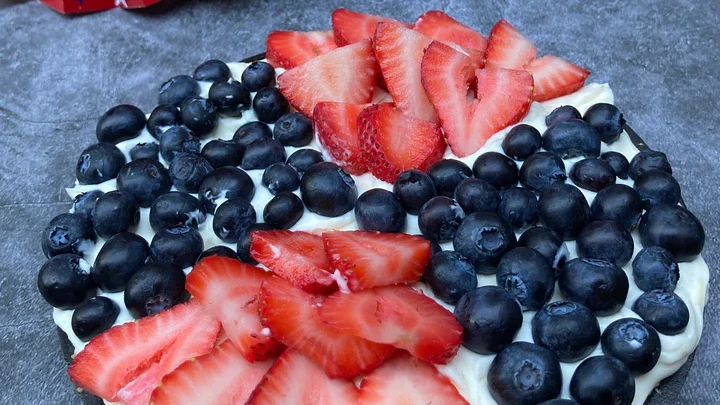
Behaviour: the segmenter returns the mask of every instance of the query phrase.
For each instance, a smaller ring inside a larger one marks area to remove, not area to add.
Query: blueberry
[[[393,233],[402,232],[406,224],[406,213],[402,206],[400,201],[396,195],[389,191],[377,188],[371,189],[359,196],[354,209],[355,217],[360,230]]]
[[[525,159],[537,151],[541,147],[542,141],[541,135],[537,129],[530,125],[524,124],[518,124],[509,131],[502,143],[502,149],[506,155],[513,159],[521,161]]]
[[[659,332],[665,335],[676,335],[682,333],[689,322],[689,310],[683,299],[673,292],[658,290],[651,290],[644,293],[633,303],[632,310],[638,314],[643,320],[649,324]]]
[[[567,177],[563,160],[556,154],[549,152],[536,152],[525,160],[519,171],[519,179],[520,183],[523,187],[535,192],[542,192],[547,188],[555,184],[561,184],[565,182]]]
[[[155,138],[159,140],[164,131],[173,126],[181,125],[182,119],[179,108],[173,105],[158,105],[151,113],[147,121],[147,128],[150,134]]]
[[[500,193],[487,181],[475,178],[467,178],[459,183],[455,190],[454,198],[467,214],[475,212],[497,212],[501,202]]]
[[[641,174],[649,170],[659,170],[672,175],[672,168],[665,153],[648,149],[648,150],[641,151],[634,156],[631,161],[628,172],[630,178],[634,180]]]
[[[561,362],[572,363],[580,360],[591,354],[600,341],[601,335],[599,322],[591,310],[579,303],[568,301],[556,301],[543,306],[532,318],[532,336],[535,343],[548,349],[554,353]]]
[[[538,217],[537,202],[537,196],[531,191],[524,188],[514,187],[503,191],[501,195],[501,199],[498,210],[499,215],[505,219],[514,229],[519,230],[524,229],[535,223]]]
[[[275,163],[281,163],[285,162],[286,158],[285,150],[282,144],[276,140],[272,139],[267,139],[254,142],[247,146],[240,165],[244,170],[265,169]]]
[[[134,146],[129,152],[131,160],[144,159],[146,158],[151,159],[158,159],[158,157],[160,150],[159,144],[155,142],[151,142],[149,143],[139,143]]]
[[[546,227],[534,227],[525,231],[518,240],[518,246],[527,247],[534,249],[541,253],[555,269],[559,269],[563,267],[569,255],[569,251],[561,236],[551,229]]]
[[[205,179],[214,169],[209,162],[200,155],[187,153],[180,153],[174,158],[169,167],[169,176],[173,184],[179,191],[187,193],[194,193],[198,192],[202,183]]]
[[[138,107],[124,104],[113,107],[104,113],[99,120],[96,127],[96,135],[99,142],[105,142],[114,144],[137,137],[146,125],[146,118],[144,113]]]
[[[432,178],[427,174],[415,169],[411,169],[400,173],[394,182],[393,187],[393,191],[398,198],[403,208],[411,215],[417,215],[424,204],[437,195]]]
[[[223,245],[217,245],[205,250],[202,254],[198,257],[197,262],[199,262],[204,259],[213,256],[226,257],[234,259],[239,261],[239,258],[237,254],[234,250]]]
[[[459,299],[465,294],[476,289],[478,284],[477,276],[471,263],[457,252],[451,251],[440,251],[433,254],[430,261],[424,271],[423,278],[432,291],[435,297],[450,305],[456,305]]]
[[[608,163],[612,167],[615,174],[618,178],[623,179],[627,179],[628,177],[629,163],[626,157],[622,154],[618,152],[613,151],[609,151],[602,154],[600,158]]]
[[[256,61],[247,66],[241,76],[242,82],[252,91],[257,91],[268,86],[274,86],[276,82],[274,68],[268,63],[260,61]]]
[[[676,179],[668,173],[657,170],[649,170],[636,177],[635,181],[633,186],[640,196],[641,201],[643,208],[648,209],[655,205],[664,204],[676,205],[681,199],[681,191],[680,186]]]
[[[124,293],[124,302],[131,315],[136,319],[146,316],[151,316],[182,302],[185,297],[185,275],[181,267],[168,263],[151,262],[146,264],[131,277]]]
[[[572,400],[566,399],[553,399],[546,401],[542,402],[537,405],[579,405],[578,403]]]
[[[240,197],[229,199],[220,205],[216,211],[213,220],[213,229],[216,235],[222,240],[227,243],[236,243],[241,236],[246,233],[250,225],[254,224],[257,218],[256,211],[248,199]]]
[[[219,60],[212,59],[203,63],[196,68],[193,75],[193,78],[198,81],[204,81],[213,82],[217,80],[228,80],[231,76],[231,72],[227,64]]]
[[[170,79],[161,85],[159,89],[158,104],[163,105],[171,105],[178,107],[188,98],[200,96],[200,87],[197,81],[188,75],[179,75]]]
[[[659,359],[661,352],[661,344],[659,336],[655,329],[640,319],[632,318],[622,318],[613,322],[605,328],[601,339],[604,355],[620,359],[634,374],[644,374],[653,369]]]
[[[615,221],[624,227],[629,230],[633,229],[637,224],[642,213],[642,207],[639,194],[632,188],[623,184],[615,184],[607,187],[597,193],[590,207],[590,217],[592,221],[607,220]]]
[[[236,167],[227,166],[215,169],[202,181],[198,193],[200,202],[204,205],[209,213],[215,212],[215,201],[220,198],[226,198],[228,199],[241,197],[251,201],[255,192],[255,186],[253,181],[247,173]]]
[[[705,243],[705,231],[699,220],[687,209],[678,205],[658,205],[651,208],[642,216],[639,227],[640,239],[644,247],[655,246],[660,246],[668,250],[674,257],[677,262],[685,262],[694,260],[701,252]]]
[[[560,395],[562,387],[562,370],[556,357],[548,350],[540,346],[526,342],[516,342],[509,345],[494,358],[490,366],[487,378],[489,392],[498,405],[535,405],[542,401],[554,398]]]
[[[577,162],[572,166],[569,174],[571,179],[578,187],[596,192],[601,190],[615,183],[616,179],[615,173],[610,164],[598,158],[587,158]]]
[[[168,171],[157,159],[139,159],[127,163],[121,170],[117,178],[117,186],[119,190],[126,191],[132,195],[141,207],[149,207],[154,199],[169,190],[172,184]]]
[[[517,164],[510,158],[498,152],[487,152],[480,155],[473,164],[472,170],[475,177],[489,182],[494,187],[499,190],[504,190],[516,186],[519,179],[519,174]]]
[[[268,139],[272,139],[272,131],[268,125],[262,122],[254,121],[243,125],[235,132],[232,140],[243,147],[243,149],[255,142]]]
[[[589,221],[589,206],[583,194],[576,187],[566,184],[555,184],[545,189],[540,196],[538,206],[539,220],[546,226],[557,232],[566,240],[573,240]]]
[[[96,286],[90,274],[91,270],[90,264],[77,254],[63,253],[52,257],[44,263],[39,272],[37,280],[37,285],[41,295],[51,306],[61,309],[71,309],[77,307],[96,292]]]
[[[300,177],[296,170],[286,163],[279,162],[271,165],[264,170],[262,177],[262,184],[269,190],[271,194],[275,195],[281,192],[291,192],[297,190],[300,185]]]
[[[292,146],[299,147],[308,145],[313,139],[312,121],[301,113],[296,112],[285,114],[279,118],[275,124],[273,131],[273,137],[285,146]]]
[[[633,276],[635,283],[641,290],[646,291],[657,289],[668,291],[674,291],[680,276],[679,271],[679,267],[677,263],[670,252],[659,246],[652,246],[640,250],[632,262]]]
[[[277,88],[273,87],[264,87],[257,92],[253,100],[253,108],[259,120],[268,123],[274,123],[289,110],[289,104],[285,98]]]
[[[140,216],[139,208],[136,201],[130,193],[118,190],[114,190],[99,196],[92,214],[94,230],[101,237],[106,239],[118,233],[127,231],[139,224]]]
[[[109,298],[101,296],[96,296],[90,298],[78,307],[73,313],[71,319],[71,326],[74,333],[81,341],[86,342],[113,326],[119,314],[120,310],[119,306]]]
[[[257,265],[257,261],[252,258],[250,254],[250,249],[251,241],[250,234],[254,231],[262,231],[271,230],[275,229],[270,225],[265,223],[255,223],[249,227],[245,233],[239,238],[237,245],[237,254],[240,261],[253,265]]]
[[[138,269],[144,265],[150,255],[150,247],[147,241],[143,237],[131,232],[121,232],[107,240],[100,250],[95,260],[92,272],[94,280],[103,291],[110,292],[116,292],[124,290],[129,279]]]
[[[576,244],[577,255],[582,258],[602,259],[613,263],[621,267],[628,263],[632,256],[634,248],[634,242],[629,231],[620,224],[613,221],[604,220],[589,223],[580,233],[577,237]]]
[[[438,253],[443,251],[442,247],[440,245],[437,241],[429,240],[431,248],[431,253],[433,254]],[[421,236],[422,238],[422,235],[418,235],[416,236]]]
[[[303,202],[308,210],[323,216],[336,217],[345,214],[354,208],[358,195],[357,187],[352,177],[336,164],[329,162],[322,162],[312,166],[306,171],[301,180],[300,190]]]
[[[512,342],[523,324],[522,311],[518,303],[504,289],[494,286],[483,286],[468,292],[461,297],[454,309],[454,314],[459,323],[463,326],[463,344],[467,349],[480,354],[491,354],[500,352]]]
[[[629,368],[622,362],[616,358],[604,356],[594,356],[583,361],[576,369],[571,379],[569,388],[571,396],[582,405],[631,405],[635,394],[635,381]]]
[[[110,143],[97,143],[88,147],[83,151],[78,159],[76,166],[76,176],[80,184],[98,184],[112,179],[116,177],[126,161],[125,155],[114,145]]]
[[[578,156],[591,157],[598,157],[600,153],[601,140],[596,130],[590,125],[584,121],[579,119],[570,119],[555,123],[547,128],[543,135],[543,146],[546,150],[557,154],[563,159],[573,158]]]
[[[160,139],[160,154],[166,161],[170,162],[180,153],[186,153],[199,154],[201,150],[200,142],[193,132],[183,126],[175,126],[166,130],[162,135]]]
[[[466,164],[458,160],[452,159],[441,159],[430,166],[427,171],[427,175],[431,178],[437,195],[451,197],[453,197],[455,189],[461,181],[472,176],[472,171]]]
[[[497,265],[505,254],[516,246],[517,242],[515,234],[510,224],[497,214],[476,212],[465,217],[455,233],[453,240],[453,247],[473,264],[477,273],[482,274],[493,274]]]
[[[551,113],[546,116],[545,122],[548,127],[557,122],[563,121],[571,119],[582,119],[582,117],[578,110],[574,107],[570,105],[564,105],[554,109]]]
[[[606,103],[597,103],[589,108],[583,116],[583,120],[592,126],[596,131],[602,141],[608,144],[615,142],[623,131],[625,120],[622,113],[614,105]]]
[[[189,267],[196,263],[197,258],[203,252],[204,248],[203,238],[197,230],[191,227],[185,226],[178,226],[164,229],[155,234],[150,244],[150,257],[156,262],[170,263],[181,268]]]
[[[97,199],[104,193],[99,190],[92,190],[77,195],[74,199],[72,208],[70,212],[84,215],[88,217],[92,217],[92,212],[96,204]]]
[[[432,241],[442,242],[452,240],[461,222],[465,216],[463,209],[453,199],[443,196],[438,196],[430,199],[423,205],[418,214],[418,223],[419,229],[423,236]]]
[[[213,103],[206,99],[199,97],[192,97],[185,100],[180,107],[183,124],[196,135],[201,138],[208,136],[216,127],[219,119],[216,107]]]
[[[251,97],[249,89],[240,82],[233,80],[221,80],[216,82],[209,88],[208,98],[213,105],[216,106],[218,112],[223,115],[230,117],[242,117],[244,111],[249,109],[251,105]]]
[[[504,254],[497,267],[497,284],[504,289],[519,302],[523,310],[537,311],[549,301],[553,294],[555,286],[555,273],[550,263],[542,254],[533,249],[525,247],[517,247]]]
[[[576,258],[567,262],[559,274],[558,285],[561,292],[567,299],[582,304],[599,316],[605,316],[615,314],[623,307],[629,288],[629,282],[626,274],[621,268],[614,264],[605,260],[581,258]]]
[[[189,194],[175,191],[171,191],[156,198],[151,205],[149,215],[149,221],[153,230],[156,232],[162,229],[182,225],[190,226],[196,228],[205,221],[206,213],[206,209],[197,198]]]
[[[64,253],[74,253],[82,256],[85,251],[91,247],[90,245],[96,241],[96,237],[90,217],[79,213],[63,213],[54,217],[43,231],[41,242],[43,251],[47,258]]]
[[[276,194],[265,206],[263,212],[263,220],[272,226],[277,229],[290,229],[302,216],[304,212],[304,206],[300,197],[288,191],[284,191]]]
[[[201,156],[214,168],[226,166],[239,166],[241,162],[244,151],[244,147],[232,141],[218,139],[214,139],[204,145],[201,152]]]
[[[292,167],[302,176],[309,167],[324,160],[322,155],[320,152],[313,149],[299,149],[291,154],[285,162]]]

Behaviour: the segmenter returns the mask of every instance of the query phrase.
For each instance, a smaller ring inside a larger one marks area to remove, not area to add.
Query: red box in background
[[[62,14],[69,14],[95,12],[119,7],[126,8],[143,8],[159,2],[160,0],[41,0],[41,1]]]

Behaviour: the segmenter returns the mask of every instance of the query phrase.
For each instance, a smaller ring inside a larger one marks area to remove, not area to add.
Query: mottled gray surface
[[[194,66],[211,57],[232,61],[264,50],[264,38],[271,29],[329,29],[330,11],[340,5],[412,21],[425,9],[440,8],[485,34],[499,17],[508,19],[536,42],[541,52],[557,54],[593,70],[591,81],[610,83],[630,125],[652,146],[668,153],[688,205],[704,223],[708,238],[704,254],[715,278],[718,262],[718,141],[718,65],[720,53],[720,1],[689,1],[532,1],[368,1],[356,6],[349,2],[322,0],[301,6],[299,1],[189,1],[133,12],[118,10],[79,17],[62,17],[36,2],[0,1],[0,235],[0,404],[79,404],[66,373],[48,306],[40,297],[35,286],[36,273],[44,258],[40,251],[39,234],[48,219],[70,207],[63,188],[72,184],[75,159],[83,148],[94,141],[95,120],[111,105],[130,102],[149,112],[154,107],[157,85],[172,75],[191,72]],[[705,332],[687,383],[681,391],[679,404],[716,404],[720,370],[716,359],[720,333],[720,289],[712,283]]]

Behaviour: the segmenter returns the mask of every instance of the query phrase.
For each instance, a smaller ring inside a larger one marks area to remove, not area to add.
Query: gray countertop
[[[495,20],[507,18],[536,43],[541,53],[552,53],[591,69],[590,82],[610,82],[617,103],[632,127],[654,148],[667,152],[689,208],[702,220],[708,236],[704,254],[715,280],[720,258],[718,233],[720,190],[717,179],[720,156],[716,128],[720,128],[718,117],[720,2],[703,0],[567,1],[538,0],[531,2],[516,0],[478,1],[369,1],[358,4],[333,0],[307,1],[165,1],[161,6],[142,11],[117,10],[78,17],[62,17],[38,2],[0,1],[0,191],[0,404],[79,404],[65,370],[49,308],[36,291],[36,273],[44,260],[38,236],[50,218],[70,208],[64,188],[74,183],[73,168],[81,149],[95,141],[95,122],[111,105],[132,103],[149,112],[156,104],[158,85],[175,74],[188,73],[209,57],[232,61],[263,51],[265,36],[273,29],[309,30],[330,28],[330,10],[342,6],[385,15],[411,22],[426,9],[439,8],[486,34]],[[720,370],[716,352],[720,339],[720,287],[712,282],[703,338],[678,403],[684,404],[716,404]]]

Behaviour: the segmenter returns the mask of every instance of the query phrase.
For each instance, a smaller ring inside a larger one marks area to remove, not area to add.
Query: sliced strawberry
[[[458,46],[475,61],[478,67],[482,66],[485,51],[487,47],[487,39],[482,35],[476,31],[454,19],[444,12],[437,10],[431,10],[420,16],[413,26],[413,29],[435,40],[441,41],[451,46]]]
[[[359,405],[412,405],[421,404],[444,405],[469,405],[450,380],[444,375],[438,372],[434,366],[399,351],[395,356],[387,360],[383,365],[372,372],[363,379],[360,385]]]
[[[212,256],[204,259],[194,266],[186,281],[186,288],[205,308],[221,322],[223,329],[245,358],[251,362],[265,360],[275,356],[283,349],[283,345],[270,336],[269,331],[262,326],[257,315],[257,301],[262,281],[270,277],[271,273],[231,258],[216,256]]]
[[[583,86],[586,78],[590,75],[590,71],[573,64],[561,58],[550,55],[546,55],[531,62],[525,69],[532,73],[534,81],[534,87],[533,98],[537,101],[543,101],[569,94],[578,90]]]
[[[178,305],[155,315],[119,325],[94,338],[75,358],[68,370],[71,379],[81,388],[95,395],[114,402],[121,401],[128,405],[142,404],[146,405],[149,401],[151,393],[162,378],[188,359],[208,353],[212,349],[221,325],[205,312],[200,304],[194,301]]]
[[[153,391],[150,403],[154,405],[186,405],[209,404],[244,404],[273,363],[269,361],[249,363],[229,340],[208,354],[187,361],[162,379],[162,383]]]
[[[352,45],[339,48],[319,56],[289,70],[278,76],[278,85],[280,90],[292,106],[310,118],[315,105],[321,101],[345,102],[359,104],[370,103],[378,75],[378,69],[369,39]]]
[[[413,169],[425,170],[444,155],[446,146],[440,126],[430,122],[405,115],[389,103],[383,103],[370,106],[363,110],[358,118],[358,129],[363,157],[370,171],[380,180],[391,182],[404,170]]]
[[[319,366],[296,350],[288,349],[276,361],[252,394],[246,405],[274,405],[278,404],[289,405],[330,405],[355,404],[357,400],[358,390],[352,382],[343,378],[330,379]]]
[[[266,43],[267,48],[266,53],[266,57],[269,63],[275,67],[281,67],[286,69],[290,69],[307,61],[337,48],[331,31],[312,31],[308,32],[294,31],[273,31],[268,35]]]
[[[342,8],[338,8],[332,14],[332,24],[335,41],[338,46],[343,46],[362,41],[366,39],[372,39],[376,30],[378,23],[383,22],[411,28],[409,24],[385,17],[376,15],[362,13]]]
[[[313,123],[315,135],[319,141],[332,157],[334,161],[350,174],[359,175],[367,172],[367,168],[362,157],[357,128],[357,119],[360,113],[366,106],[357,104],[329,102],[318,102],[315,107],[313,113]]]
[[[373,44],[376,58],[386,85],[399,111],[414,117],[433,122],[437,122],[438,118],[422,86],[420,66],[425,50],[432,41],[432,39],[416,31],[392,23],[378,23]]]
[[[513,26],[505,20],[501,19],[495,25],[492,29],[488,38],[488,42],[485,57],[486,67],[490,67],[514,69],[521,69],[537,57],[537,49],[533,43],[525,37]]]
[[[348,288],[353,291],[380,286],[417,282],[422,274],[431,256],[431,250],[430,243],[422,237],[399,233],[384,233],[357,231],[336,231],[323,233],[322,237],[324,242],[326,251],[333,270],[338,270],[347,281]]]
[[[262,323],[270,329],[273,335],[288,346],[307,356],[320,366],[330,378],[343,377],[348,378],[368,372],[378,366],[396,350],[390,345],[374,343],[359,337],[342,333],[326,324],[320,319],[319,310],[323,304],[323,297],[309,294],[277,277],[273,277],[262,283],[259,309]]]
[[[509,125],[516,123],[526,115],[531,102],[533,83],[532,75],[524,71],[499,68],[487,68],[474,71],[472,59],[446,45],[436,41],[428,47],[422,63],[422,83],[439,116],[446,139],[455,155],[465,157],[477,151],[491,136]],[[478,99],[468,100],[468,91],[473,78],[477,83],[475,94]]]

